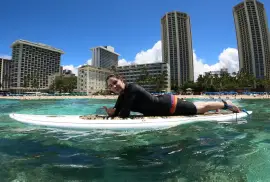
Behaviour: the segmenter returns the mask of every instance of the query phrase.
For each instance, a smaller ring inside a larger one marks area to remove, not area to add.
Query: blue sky
[[[62,57],[62,65],[79,65],[84,63],[91,58],[91,53],[90,48],[101,45],[110,45],[115,47],[115,51],[121,54],[120,59],[124,59],[128,61],[133,61],[137,53],[151,49],[161,38],[161,33],[160,18],[167,12],[176,10],[187,13],[191,16],[193,49],[196,51],[196,56],[204,60],[204,64],[212,65],[217,63],[220,55],[226,48],[237,48],[237,44],[232,11],[232,7],[243,0],[168,0],[136,0],[131,1],[123,0],[78,0],[74,1],[60,0],[26,0],[22,1],[18,0],[1,0],[0,23],[1,21],[0,35],[0,55],[11,55],[11,50],[10,46],[12,42],[18,39],[25,39],[31,41],[44,43],[63,50],[65,53]],[[270,0],[260,0],[264,4],[269,18],[270,15]]]

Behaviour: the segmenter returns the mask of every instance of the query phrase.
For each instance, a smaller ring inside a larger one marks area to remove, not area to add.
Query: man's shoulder
[[[143,88],[139,85],[135,83],[129,83],[128,85],[128,89],[131,90],[139,90]]]
[[[130,83],[128,86],[128,90],[129,92],[133,92],[134,94],[134,92],[139,93],[144,93],[144,94],[148,93],[143,87],[135,83]]]

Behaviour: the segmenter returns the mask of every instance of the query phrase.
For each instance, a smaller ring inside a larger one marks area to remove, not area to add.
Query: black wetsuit
[[[130,111],[142,113],[145,116],[159,116],[182,115],[193,115],[197,113],[196,106],[192,102],[184,101],[180,99],[177,99],[177,104],[175,105],[175,109],[173,113],[170,110],[172,106],[172,101],[173,95],[167,95],[153,96],[143,88],[136,84],[127,84],[122,94],[120,94],[115,105],[116,110],[114,116],[118,116],[124,118],[130,116]]]

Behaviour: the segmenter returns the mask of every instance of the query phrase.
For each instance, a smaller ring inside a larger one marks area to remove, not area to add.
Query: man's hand
[[[115,112],[116,109],[114,108],[108,108],[105,106],[103,106],[103,107],[107,113],[109,117],[110,116],[113,116]]]

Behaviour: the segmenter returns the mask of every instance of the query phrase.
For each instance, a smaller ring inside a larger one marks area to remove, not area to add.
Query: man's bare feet
[[[240,112],[240,110],[237,106],[232,103],[233,102],[229,100],[225,101],[227,102],[228,108],[229,110],[233,112],[238,113]]]

